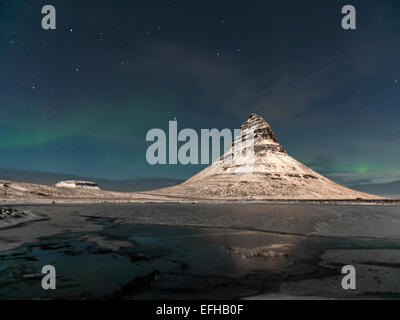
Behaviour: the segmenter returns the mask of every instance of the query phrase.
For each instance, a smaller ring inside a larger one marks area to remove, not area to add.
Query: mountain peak
[[[266,150],[285,153],[284,149],[280,144],[270,125],[264,120],[264,118],[255,113],[249,115],[248,120],[241,126],[242,134],[242,139],[246,139],[246,137],[251,129],[254,133],[254,144],[256,153]]]

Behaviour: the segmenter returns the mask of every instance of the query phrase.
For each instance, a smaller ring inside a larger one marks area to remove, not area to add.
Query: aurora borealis
[[[343,31],[340,26],[343,1],[200,1],[75,1],[3,0],[0,4],[0,168],[52,172],[118,179],[153,176],[187,178],[203,167],[178,165],[150,166],[146,161],[146,132],[153,128],[168,128],[168,121],[177,117],[179,128],[238,128],[251,112],[257,112],[270,123],[281,143],[290,155],[339,182],[382,182],[400,180],[400,61],[400,4],[396,1],[350,1],[357,8],[357,31]],[[46,4],[53,4],[57,11],[57,30],[41,29],[41,7]]]

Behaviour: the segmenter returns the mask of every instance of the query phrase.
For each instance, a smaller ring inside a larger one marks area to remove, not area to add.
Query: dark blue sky
[[[400,179],[400,61],[400,3],[396,1],[221,1],[112,1],[2,0],[0,6],[0,168],[6,168],[75,174],[97,177],[124,178],[155,176],[186,178],[201,168],[194,166],[149,166],[146,161],[146,132],[154,127],[167,128],[169,121],[176,117],[180,128],[238,128],[251,112],[257,112],[271,124],[281,143],[292,156],[340,182],[361,181],[390,181]],[[341,27],[341,8],[348,3],[357,8],[357,31],[344,31]],[[57,30],[46,31],[41,28],[41,7],[46,4],[55,5],[57,12]]]

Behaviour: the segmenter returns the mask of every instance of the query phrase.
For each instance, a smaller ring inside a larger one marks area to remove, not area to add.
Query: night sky
[[[297,1],[236,1],[232,0],[170,1],[30,0],[0,0],[0,168],[61,173],[117,179],[140,177],[186,178],[200,170],[201,166],[150,166],[146,161],[146,132],[153,128],[167,128],[169,120],[177,118],[179,129],[224,128],[239,128],[251,112],[257,112],[270,123],[281,143],[291,156],[339,182],[384,182],[400,179],[400,1]],[[357,30],[344,31],[341,27],[341,8],[348,3],[357,8]],[[43,30],[41,8],[47,4],[54,5],[57,11],[57,30]]]

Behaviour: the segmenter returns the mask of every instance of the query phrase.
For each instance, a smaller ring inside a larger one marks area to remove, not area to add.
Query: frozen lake
[[[163,298],[176,299],[208,298],[213,299],[254,298],[261,299],[278,298],[400,298],[400,206],[385,206],[274,204],[131,204],[127,205],[81,205],[23,206],[14,208],[34,214],[39,220],[0,230],[0,299],[68,298],[73,299],[159,299]],[[341,286],[341,266],[353,264],[357,271],[357,291],[344,291]],[[57,269],[57,291],[45,291],[41,289],[41,267],[50,264]]]

